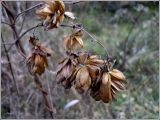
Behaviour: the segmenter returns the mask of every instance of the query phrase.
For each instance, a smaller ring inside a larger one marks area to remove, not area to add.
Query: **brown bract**
[[[77,64],[77,55],[73,53],[72,53],[67,57],[63,59],[63,60],[59,62],[58,67],[57,73],[56,76],[57,83],[59,83],[65,87],[66,89],[71,87],[72,86],[72,82],[70,78],[72,74],[75,70],[75,68]]]
[[[65,6],[63,2],[64,1],[58,0],[53,0],[49,1],[46,1],[46,3],[43,8],[40,9],[36,11],[36,13],[42,21],[43,19],[44,21],[44,26],[48,29],[56,28],[59,27],[60,23],[63,21],[64,17],[65,10]]]
[[[64,46],[66,50],[71,50],[69,51],[74,50],[75,50],[79,48],[83,48],[84,45],[83,44],[82,35],[83,37],[83,32],[84,31],[80,30],[78,31],[77,31],[71,35],[65,38],[64,41]]]
[[[33,74],[37,74],[42,75],[40,74],[44,73],[46,67],[47,69],[48,65],[48,61],[47,58],[49,55],[50,57],[52,53],[53,53],[51,49],[47,48],[46,48],[40,43],[36,43],[34,39],[34,43],[32,40],[33,43],[32,44],[34,45],[34,49],[30,55],[28,56],[27,61],[27,65],[30,73]]]
[[[95,87],[98,89],[92,88],[91,92],[91,96],[96,100],[101,100],[106,103],[111,102],[114,98],[115,100],[116,96],[117,92],[118,92],[125,89],[125,78],[124,74],[120,71],[116,69],[114,69],[108,72],[103,72],[100,77],[97,84],[96,83],[94,87]]]
[[[99,59],[99,57],[95,55],[91,56],[89,54],[85,53],[80,53],[78,59],[78,64],[74,73],[73,74],[72,78],[76,79],[75,80],[74,83],[75,89],[80,93],[84,93],[82,92],[88,91],[92,83],[97,77],[99,75],[101,68],[100,70],[100,66],[104,64],[104,61]]]

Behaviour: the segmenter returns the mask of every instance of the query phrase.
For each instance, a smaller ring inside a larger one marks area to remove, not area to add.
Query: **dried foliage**
[[[160,22],[157,22],[158,16],[154,10],[148,14],[146,9],[140,6],[135,14],[126,15],[130,13],[129,9],[123,9],[130,2],[121,2],[122,9],[117,8],[115,14],[107,14],[114,11],[108,2],[82,2],[81,7],[77,7],[71,6],[82,1],[75,2],[56,0],[42,2],[28,8],[28,6],[35,2],[22,2],[2,2],[2,18],[3,28],[1,36],[2,42],[2,58],[1,62],[2,66],[2,103],[1,105],[3,118],[17,118],[21,119],[26,118],[83,118],[131,118],[133,117],[140,118],[146,115],[156,118],[158,114],[157,86],[154,88],[158,79],[157,67],[158,45],[156,45],[158,36],[156,28]],[[73,15],[72,10],[77,11],[78,19]],[[34,14],[42,21],[35,21]],[[145,18],[141,18],[142,13],[146,14]],[[36,10],[33,14],[29,12],[34,9]],[[139,114],[140,111],[144,112],[141,117]],[[139,5],[133,5],[134,10]],[[139,9],[144,9],[144,12],[141,13]],[[88,30],[95,34],[95,38]],[[65,29],[67,26],[71,31]],[[80,11],[86,12],[83,15]],[[29,16],[34,19],[28,19]],[[117,57],[114,60],[112,56]],[[78,22],[82,20],[82,24]],[[36,23],[36,26],[31,25]],[[92,41],[87,41],[91,38]],[[118,94],[123,91],[123,94]],[[131,17],[129,20],[127,17]],[[22,41],[24,36],[24,42]],[[13,39],[15,41],[9,41]],[[128,22],[126,26],[126,21]],[[32,28],[27,28],[29,26]],[[42,29],[37,29],[41,27]]]
[[[68,53],[69,55],[63,60],[58,64],[59,69],[57,73],[57,79],[58,83],[61,83],[65,88],[69,88],[72,86],[74,86],[76,90],[80,93],[84,93],[85,92],[90,91],[91,96],[96,100],[101,100],[106,103],[111,102],[113,98],[114,100],[116,97],[116,93],[120,91],[125,89],[125,77],[122,72],[118,71],[120,70],[110,68],[110,67],[112,63],[107,64],[107,61],[105,60],[100,59],[97,55],[90,55],[87,53],[76,53],[78,54],[72,53]]]
[[[84,45],[83,44],[82,35],[83,37],[83,31],[81,29],[77,29],[73,31],[75,32],[71,35],[65,38],[64,42],[64,46],[66,50],[71,50],[69,51],[74,50],[75,50],[79,48],[83,48]]]
[[[53,0],[49,1],[46,1],[45,5],[40,9],[36,11],[37,14],[40,18],[41,19],[45,21],[43,23],[46,28],[46,29],[50,29],[59,27],[60,23],[62,22],[64,18],[65,6],[63,2],[64,1],[58,0]]]
[[[51,56],[52,52],[52,50],[48,48],[46,48],[41,44],[43,43],[37,43],[36,39],[34,38],[36,37],[30,37],[30,40],[29,40],[32,45],[34,46],[32,52],[28,57],[27,59],[27,63],[28,69],[31,74],[36,74],[36,73],[40,75],[43,73],[44,73],[46,67],[47,68],[48,66],[48,62],[47,57],[50,56]]]

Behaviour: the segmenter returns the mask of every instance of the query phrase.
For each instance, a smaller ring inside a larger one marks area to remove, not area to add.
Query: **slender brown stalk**
[[[39,90],[39,92],[40,90],[44,98],[46,108],[49,112],[52,118],[54,118],[53,114],[53,110],[50,104],[49,105],[49,101],[47,97],[48,94],[47,91],[45,91],[41,82],[38,76],[36,75],[34,75],[34,81],[36,85]]]

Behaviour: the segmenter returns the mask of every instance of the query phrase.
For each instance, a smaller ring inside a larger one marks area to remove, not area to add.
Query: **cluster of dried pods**
[[[82,39],[83,33],[83,29],[74,27],[73,29],[73,33],[69,36],[67,36],[64,40],[64,47],[66,51],[66,57],[61,60],[58,65],[58,68],[56,76],[57,83],[62,85],[63,87],[67,89],[72,87],[73,86],[77,91],[79,93],[89,92],[92,97],[97,101],[103,100],[102,101],[106,103],[107,103],[111,101],[116,98],[116,94],[120,91],[125,89],[125,78],[124,74],[120,71],[116,69],[113,69],[114,60],[112,58],[102,59],[97,55],[92,55],[88,53],[84,52],[76,51],[79,49],[83,48],[84,44],[83,40]],[[58,27],[63,20],[64,19],[65,11],[65,6],[63,2],[59,0],[54,0],[56,1],[52,1],[46,2],[46,3],[44,7],[36,11],[37,15],[43,20],[44,26],[48,29],[52,29]],[[37,74],[41,75],[44,72],[48,65],[47,57],[51,56],[52,51],[50,49],[46,48],[40,43],[37,42],[35,37],[30,37],[30,43],[34,46],[32,54],[28,56],[27,62],[28,68],[31,74]],[[70,14],[65,14],[69,17],[73,16]]]
[[[73,85],[75,88],[79,93],[90,92],[90,95],[97,101],[101,100],[106,103],[110,102],[111,101],[116,98],[116,95],[118,91],[126,89],[125,88],[125,77],[121,71],[112,68],[114,61],[112,58],[110,58],[106,60],[101,59],[99,56],[95,55],[90,55],[89,53],[83,52],[75,52],[73,51],[77,49],[83,47],[83,42],[82,38],[83,32],[82,30],[76,29],[74,33],[68,37],[66,37],[64,41],[64,45],[67,50],[66,52],[67,56],[67,57],[60,61],[58,65],[57,80],[57,82],[61,84],[65,88],[71,88]]]

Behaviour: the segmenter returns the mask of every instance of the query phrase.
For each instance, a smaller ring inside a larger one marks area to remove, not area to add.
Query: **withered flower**
[[[66,89],[71,87],[72,86],[72,82],[70,78],[72,74],[75,70],[75,68],[77,64],[77,55],[73,53],[68,53],[68,56],[61,61],[59,62],[58,66],[57,75],[56,73],[57,82],[64,86]]]
[[[113,100],[111,99],[115,99],[116,96],[116,92],[120,92],[118,91],[123,90],[125,89],[125,85],[124,83],[125,77],[122,72],[116,69],[114,69],[108,72],[104,72],[102,76],[102,83],[100,88],[101,98],[103,102],[107,103],[111,101]]]
[[[31,42],[34,47],[34,49],[30,55],[28,56],[27,61],[28,68],[30,73],[33,74],[37,74],[42,75],[40,74],[44,73],[46,67],[47,68],[48,66],[48,62],[47,58],[49,55],[50,57],[52,53],[53,53],[51,49],[47,48],[46,48],[40,43],[38,43],[36,42],[34,37],[30,37],[30,44]]]
[[[116,69],[109,69],[109,71],[104,68],[100,76],[97,80],[96,82],[91,89],[91,93],[90,93],[93,98],[98,101],[101,100],[106,103],[110,102],[114,99],[116,98],[116,93],[120,91],[125,89],[125,78],[124,74],[120,71]]]
[[[99,57],[95,55],[90,56],[89,54],[85,53],[80,53],[78,59],[78,64],[75,71],[72,76],[75,79],[74,84],[75,88],[79,93],[83,93],[85,91],[89,90],[89,89],[91,85],[92,81],[94,81],[100,72],[100,66],[104,64],[104,61],[99,59]]]
[[[64,39],[64,45],[65,49],[69,50],[72,51],[70,50],[75,50],[79,48],[83,48],[83,39],[82,41],[83,31],[81,30],[76,30],[73,34],[69,36]]]
[[[40,18],[40,19],[44,20],[44,27],[45,25],[47,29],[51,29],[54,28],[59,27],[60,23],[63,21],[64,17],[65,10],[65,6],[63,2],[64,1],[58,0],[53,0],[49,1],[46,1],[44,7],[36,11],[36,13]]]

